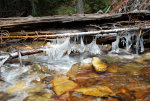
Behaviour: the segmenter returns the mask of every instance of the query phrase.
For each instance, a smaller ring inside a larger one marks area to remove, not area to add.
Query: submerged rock
[[[107,97],[109,95],[114,95],[113,91],[109,88],[106,86],[97,86],[93,87],[87,87],[76,89],[75,92],[82,93],[85,95],[96,96],[103,97]]]
[[[91,72],[93,69],[92,70],[92,65],[88,63],[77,63],[76,65],[75,63],[67,73],[67,76],[71,78],[73,80],[77,79],[74,77],[78,75],[78,74],[82,74]]]
[[[59,77],[61,78],[57,78],[52,81],[53,87],[54,90],[57,95],[61,95],[65,93],[66,92],[73,91],[76,87],[77,89],[78,85],[72,81],[68,79],[70,78],[68,77]]]
[[[103,62],[97,57],[93,57],[92,62],[92,64],[94,68],[96,71],[97,72],[105,72],[107,69],[107,65]]]
[[[21,90],[26,86],[25,82],[22,81],[18,82],[18,83],[5,91],[9,94],[20,91]]]

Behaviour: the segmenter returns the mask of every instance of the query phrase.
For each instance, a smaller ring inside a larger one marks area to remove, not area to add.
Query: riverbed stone
[[[59,77],[61,78],[57,78],[53,80],[52,79],[53,88],[55,92],[58,96],[70,91],[74,91],[73,90],[78,87],[78,85],[72,81],[68,79],[70,78],[68,77]]]
[[[99,60],[101,59],[97,57],[93,57],[92,62],[92,64],[96,72],[105,72],[107,69],[107,65],[101,60]]]
[[[106,86],[95,86],[91,87],[85,87],[76,89],[75,92],[82,93],[85,95],[95,96],[102,97],[108,97],[108,95],[114,95],[113,91],[108,87]]]

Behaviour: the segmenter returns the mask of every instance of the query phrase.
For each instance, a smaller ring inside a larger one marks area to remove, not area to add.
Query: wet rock
[[[103,97],[107,97],[109,95],[114,95],[113,91],[111,89],[106,86],[97,86],[93,87],[85,87],[76,89],[75,92],[82,93],[85,95],[96,96]]]
[[[30,96],[24,99],[23,101],[50,101],[50,99],[40,96],[36,95],[32,96]]]
[[[61,95],[65,93],[66,92],[73,91],[76,87],[77,89],[78,85],[72,81],[68,79],[70,78],[68,77],[59,77],[61,78],[57,78],[53,80],[52,79],[53,88],[55,92],[57,95]]]
[[[96,72],[105,72],[107,69],[107,65],[101,60],[97,57],[93,57],[92,62],[92,64]]]
[[[88,63],[77,63],[76,65],[75,63],[67,73],[67,76],[71,78],[73,80],[77,79],[74,77],[79,74],[82,74],[92,72],[93,68],[92,70],[92,65]]]
[[[20,91],[21,90],[26,86],[25,82],[22,81],[18,82],[18,83],[5,91],[9,94]]]

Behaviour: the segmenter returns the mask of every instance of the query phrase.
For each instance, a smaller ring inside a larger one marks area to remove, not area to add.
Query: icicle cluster
[[[128,33],[123,34],[123,36],[121,36],[117,34],[116,39],[116,41],[112,43],[112,51],[110,52],[114,52],[119,53],[122,49],[119,48],[120,41],[121,43],[122,41],[123,45],[126,45],[126,52],[128,52],[131,48],[133,45],[134,41],[136,41],[136,45],[135,43],[136,47],[136,51],[135,49],[137,55],[138,54],[140,49],[140,52],[144,52],[144,50],[143,38],[142,34],[141,36],[138,34],[132,33],[126,32]],[[121,40],[121,37],[123,39],[124,37],[125,40]]]
[[[76,53],[76,52],[81,53],[88,52],[95,55],[96,54],[101,54],[101,51],[99,47],[96,43],[96,39],[93,40],[90,44],[86,45],[85,45],[82,37],[79,38],[78,35],[76,38],[75,36],[75,41],[71,43],[70,40],[70,38],[67,38],[63,41],[65,42],[59,42],[59,40],[56,41],[58,42],[53,42],[53,44],[48,46],[46,46],[46,48],[42,51],[46,51],[45,52],[48,56],[50,61],[57,60],[64,56],[64,54],[67,54],[68,55],[73,52]],[[78,40],[80,40],[79,44],[78,42],[77,44]]]

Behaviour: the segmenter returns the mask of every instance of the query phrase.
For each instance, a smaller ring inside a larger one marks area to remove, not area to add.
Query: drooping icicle
[[[77,41],[76,41],[71,44],[70,45],[68,52],[69,55],[71,52],[77,53],[75,52],[83,53],[85,51],[85,47],[82,36],[80,39],[80,44],[77,44]]]
[[[140,38],[138,34],[136,36],[136,53],[137,55],[139,50],[139,46]]]
[[[140,39],[140,43],[141,51],[139,52],[144,52],[144,46],[143,42],[144,44],[143,40],[143,36],[142,35]]]
[[[66,52],[67,52],[68,47],[70,43],[70,38],[68,38],[63,42],[65,43],[60,44],[56,44],[48,46],[47,46],[45,50],[44,49],[45,52],[48,56],[50,61],[56,60],[61,58],[65,53]]]
[[[119,46],[120,38],[118,34],[116,37],[116,41],[114,42],[112,42],[112,51],[110,52],[114,52],[119,53]]]
[[[131,49],[132,43],[132,38],[131,40],[132,36],[131,33],[129,33],[125,35],[126,43],[125,41],[126,45],[126,50],[129,51],[130,47]]]
[[[88,49],[87,50],[92,54],[96,55],[97,54],[101,54],[101,51],[99,47],[96,43],[96,39],[95,39],[88,45]]]

